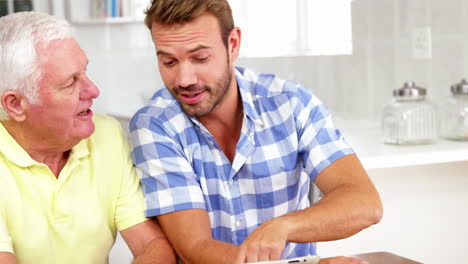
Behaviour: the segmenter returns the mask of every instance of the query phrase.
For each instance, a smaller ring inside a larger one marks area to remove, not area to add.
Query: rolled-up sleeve
[[[335,161],[346,155],[354,154],[353,150],[347,143],[339,130],[335,128],[329,111],[320,100],[305,89],[300,89],[297,98],[295,108],[297,123],[297,128],[299,140],[299,152],[303,160],[305,170],[312,180],[315,180],[318,174]]]
[[[134,146],[132,157],[135,164],[142,171],[141,180],[146,202],[146,216],[150,217],[187,209],[206,209],[204,197],[196,176],[189,159],[180,144],[175,140],[176,136],[168,134],[167,129],[168,124],[162,124],[144,115],[140,115],[137,119],[135,128],[132,132],[132,141]]]

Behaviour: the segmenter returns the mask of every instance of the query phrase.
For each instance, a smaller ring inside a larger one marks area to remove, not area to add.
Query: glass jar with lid
[[[464,78],[462,81],[451,86],[450,88],[452,95],[446,98],[440,102],[439,107],[441,123],[440,129],[440,133],[441,137],[448,139],[455,140],[468,140],[468,83]]]
[[[418,86],[413,82],[406,82],[402,88],[393,91],[393,100],[384,106],[382,114],[382,126],[384,143],[401,145],[408,144],[425,144],[434,142],[437,138],[437,110],[435,104],[426,99],[426,89]]]

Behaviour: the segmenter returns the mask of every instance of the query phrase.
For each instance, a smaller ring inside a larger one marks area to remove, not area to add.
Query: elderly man
[[[117,121],[102,115],[93,115],[91,108],[93,101],[99,94],[99,90],[86,75],[87,57],[72,35],[70,25],[64,21],[45,14],[30,12],[11,14],[0,19],[0,118],[0,263],[43,264],[60,263],[75,264],[102,264],[108,262],[108,254],[119,230],[136,259],[134,263],[146,263],[144,259],[151,258],[150,263],[175,263],[175,254],[156,221],[145,218],[143,197],[135,171],[130,160],[129,147]]]
[[[241,41],[241,30],[234,26],[228,0],[152,0],[145,21],[151,32],[156,51],[159,69],[165,88],[156,92],[151,102],[136,113],[131,123],[134,162],[143,171],[142,181],[146,197],[147,216],[156,216],[179,256],[187,263],[233,263],[276,260],[316,254],[314,242],[341,239],[352,235],[381,220],[382,208],[378,193],[353,151],[333,124],[328,110],[309,90],[296,83],[279,78],[271,74],[261,74],[234,65],[239,53]],[[311,180],[315,183],[325,195],[320,201],[310,207],[307,197]],[[334,258],[321,263],[358,263],[355,259]]]

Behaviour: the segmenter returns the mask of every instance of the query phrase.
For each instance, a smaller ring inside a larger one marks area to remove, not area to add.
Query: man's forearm
[[[209,241],[204,241],[199,243],[189,252],[182,252],[178,254],[183,263],[204,264],[235,264],[240,263],[237,246],[227,243],[214,240]],[[143,264],[166,263],[170,263],[161,259],[169,259],[170,256],[160,256],[165,252],[169,251],[161,248],[162,252],[155,252],[155,246],[148,248],[145,252],[134,260],[133,264]]]
[[[0,263],[3,264],[16,264],[16,260],[15,256],[11,253],[7,252],[0,252]]]
[[[213,239],[211,232],[210,223],[207,211],[203,209],[187,209],[157,216],[160,224],[167,236],[178,256],[184,263],[205,264],[215,263],[220,264],[241,263],[237,259],[239,256],[239,248],[235,245]]]
[[[144,248],[143,252],[137,256],[133,262],[133,264],[144,264],[165,263],[176,263],[176,257],[172,248],[168,241],[165,237],[161,238],[157,237],[147,244]]]
[[[284,216],[280,217],[281,222],[287,223],[289,229],[288,236],[288,241],[299,242],[309,242],[326,241],[340,239],[348,237],[371,225],[378,223],[382,216],[382,205],[377,191],[372,182],[369,178],[356,155],[352,154],[343,157],[334,162],[322,171],[316,178],[315,183],[325,194],[321,200],[307,209],[291,213]]]
[[[277,219],[283,222],[282,225],[288,225],[289,232],[287,240],[293,242],[302,243],[309,242],[328,241],[346,238],[357,233],[363,229],[379,222],[381,215],[381,208],[379,199],[372,199],[358,191],[350,189],[349,191],[342,190],[336,193],[330,193],[316,204],[310,208],[290,213]],[[344,198],[348,199],[349,203],[343,203]]]
[[[211,240],[200,241],[193,245],[193,248],[189,251],[181,252],[179,256],[184,263],[203,264],[231,264],[240,263],[239,256],[239,250],[238,246],[224,242],[211,239]]]
[[[375,199],[369,198],[367,194],[363,194],[352,187],[348,189],[347,187],[342,186],[334,191],[328,193],[328,195],[315,205],[310,208],[289,213],[279,217],[271,219],[262,224],[250,234],[241,246],[241,260],[249,262],[272,260],[279,260],[287,242],[303,243],[334,240],[345,238],[352,235],[369,226],[378,222],[380,218],[380,206],[379,199]],[[342,201],[349,201],[345,203]]]

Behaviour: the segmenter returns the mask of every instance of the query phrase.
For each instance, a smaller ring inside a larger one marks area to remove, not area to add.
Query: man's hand
[[[368,262],[361,260],[353,258],[348,257],[338,256],[339,257],[335,257],[325,258],[320,260],[319,264],[368,264]]]
[[[279,260],[287,242],[287,234],[288,236],[287,224],[283,222],[281,218],[275,218],[264,223],[252,232],[245,240],[240,247],[239,257],[240,263],[263,261],[268,261]]]

